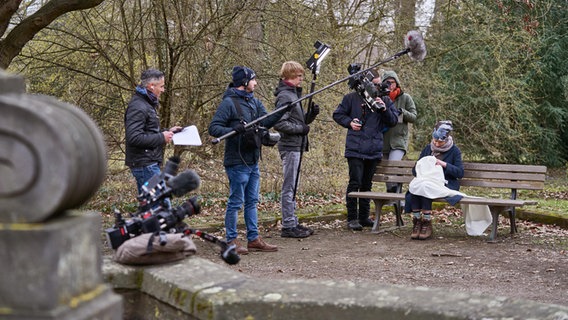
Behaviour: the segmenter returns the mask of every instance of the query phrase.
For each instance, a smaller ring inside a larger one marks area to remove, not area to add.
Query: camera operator
[[[125,163],[130,169],[132,174],[136,179],[138,195],[142,193],[142,185],[155,175],[159,175],[162,161],[163,161],[163,148],[165,144],[171,142],[174,132],[180,131],[183,127],[175,126],[168,130],[161,132],[157,110],[159,106],[159,97],[165,90],[164,72],[154,69],[149,69],[142,72],[141,76],[140,83],[136,88],[126,110],[124,120],[125,125],[126,147],[126,152]]]
[[[254,91],[257,84],[256,75],[252,69],[242,66],[234,66],[232,73],[232,81],[226,90],[208,129],[211,136],[219,137],[234,131],[238,133],[230,137],[225,141],[224,156],[224,162],[225,170],[229,180],[230,193],[225,214],[226,239],[228,243],[237,245],[237,254],[247,254],[249,250],[269,252],[278,250],[277,246],[266,244],[259,235],[257,223],[257,206],[259,197],[260,175],[258,163],[260,155],[260,145],[248,143],[247,136],[255,128],[245,128],[245,124],[267,114],[265,107],[259,99],[253,96]],[[237,226],[238,212],[244,206],[244,218],[246,226],[248,243],[246,248],[241,245],[238,240]],[[271,128],[282,116],[283,112],[277,112],[261,121],[261,126]]]
[[[383,136],[382,132],[384,128],[395,126],[398,120],[398,111],[388,96],[375,97],[375,101],[379,108],[375,109],[370,107],[357,91],[345,95],[333,114],[333,119],[340,125],[348,129],[346,138],[344,155],[347,159],[349,168],[349,180],[346,193],[347,225],[349,229],[360,231],[365,227],[372,227],[373,223],[369,218],[370,200],[347,197],[348,192],[361,191],[370,191],[372,186],[372,179],[377,165],[382,157]],[[373,84],[380,85],[381,79],[376,70],[370,70]]]

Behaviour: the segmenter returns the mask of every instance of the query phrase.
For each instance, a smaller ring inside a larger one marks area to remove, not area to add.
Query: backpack
[[[147,265],[160,264],[182,260],[187,257],[196,253],[196,247],[192,240],[181,233],[167,233],[162,231],[158,233],[146,233],[129,239],[117,248],[114,257],[114,261],[122,264],[133,265]]]

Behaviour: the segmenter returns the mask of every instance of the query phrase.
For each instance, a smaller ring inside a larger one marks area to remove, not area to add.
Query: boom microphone
[[[168,180],[167,184],[172,190],[171,192],[174,196],[179,197],[200,187],[200,178],[194,170],[187,170]]]
[[[417,61],[422,61],[425,57],[427,53],[426,46],[423,39],[422,34],[418,31],[412,30],[407,33],[405,38],[404,43],[408,51],[408,54],[411,59]]]

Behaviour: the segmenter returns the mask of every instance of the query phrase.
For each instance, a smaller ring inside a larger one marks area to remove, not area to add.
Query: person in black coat
[[[161,173],[161,167],[163,160],[164,145],[171,141],[174,133],[183,129],[179,126],[175,126],[168,130],[164,131],[160,131],[160,127],[159,118],[157,110],[159,106],[159,97],[165,90],[165,86],[164,73],[155,69],[149,69],[142,72],[139,85],[137,85],[125,113],[124,120],[125,126],[126,148],[125,164],[130,168],[132,174],[136,180],[138,194],[142,193],[142,185],[153,176]]]
[[[340,125],[348,129],[346,138],[344,155],[347,159],[349,168],[349,181],[346,192],[347,221],[348,228],[359,231],[364,227],[372,227],[373,223],[369,218],[370,203],[369,199],[347,197],[348,192],[361,191],[370,191],[372,186],[372,179],[377,165],[382,158],[383,130],[396,124],[398,120],[398,111],[388,96],[376,97],[375,103],[382,107],[380,110],[368,105],[358,92],[351,92],[345,96],[333,114],[333,119]],[[374,85],[380,85],[381,79],[376,70],[371,70]]]

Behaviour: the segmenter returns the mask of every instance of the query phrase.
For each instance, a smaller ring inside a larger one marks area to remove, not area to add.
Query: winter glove
[[[303,135],[307,135],[309,133],[310,129],[310,127],[309,126],[304,124],[302,130],[301,134]]]
[[[309,112],[307,113],[306,117],[306,121],[308,124],[314,121],[316,117],[320,112],[320,110],[319,105],[316,104],[312,101],[310,104]]]
[[[312,100],[311,105],[311,112],[315,119],[315,115],[316,116],[320,113],[320,109],[319,105],[315,104]]]
[[[245,132],[245,126],[240,122],[236,123],[236,124],[232,126],[233,130],[238,133],[241,133]]]

